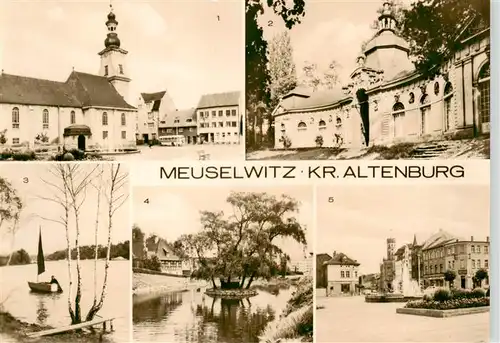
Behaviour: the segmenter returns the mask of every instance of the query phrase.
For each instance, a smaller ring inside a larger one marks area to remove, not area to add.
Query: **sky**
[[[243,1],[226,0],[156,1],[139,1],[113,0],[114,13],[119,24],[116,32],[121,41],[121,48],[128,51],[126,66],[131,79],[130,90],[131,104],[136,105],[141,92],[168,91],[178,109],[196,107],[201,94],[243,90],[244,78],[244,62]],[[105,24],[109,10],[109,0],[23,1],[1,1],[0,8],[0,64],[5,73],[62,81],[67,79],[72,70],[95,74],[99,72],[100,58],[97,53],[103,50],[107,31]]]
[[[36,255],[38,244],[38,233],[41,226],[44,253],[49,254],[57,250],[66,249],[66,236],[64,227],[60,224],[42,219],[42,217],[49,219],[57,219],[65,212],[54,202],[40,199],[40,197],[53,197],[53,189],[41,180],[56,184],[60,183],[49,171],[51,164],[45,163],[31,163],[27,164],[19,163],[6,163],[0,167],[0,176],[10,182],[18,194],[25,206],[21,213],[20,228],[14,238],[14,250],[24,249],[31,255]],[[96,214],[97,192],[89,186],[86,198],[81,210],[80,221],[80,245],[93,245]],[[113,219],[112,242],[116,244],[130,239],[131,235],[129,211],[130,200],[128,199],[121,208],[116,211]],[[101,197],[101,202],[99,218],[100,226],[98,237],[98,244],[107,244],[107,208],[104,197]],[[5,226],[1,227],[0,254],[5,255],[11,252],[11,236],[5,233]],[[83,163],[79,165],[82,171],[90,171],[95,168],[96,164]],[[74,218],[71,222],[70,228],[71,242],[75,237]],[[127,173],[126,165],[121,165],[120,169]],[[124,186],[124,192],[128,194],[128,182]],[[105,175],[109,175],[109,169],[107,169]]]
[[[134,187],[133,192],[133,206],[134,210],[133,221],[148,235],[154,233],[170,242],[174,241],[183,234],[195,233],[201,231],[200,218],[200,211],[223,211],[228,216],[232,214],[231,207],[225,200],[231,191],[248,192],[264,192],[278,196],[285,194],[291,196],[300,202],[299,213],[295,214],[296,218],[306,229],[306,238],[312,250],[313,242],[313,200],[312,187],[308,186],[272,187],[239,187],[211,186],[201,187]],[[303,258],[303,246],[287,239],[277,244],[289,254],[292,260],[297,260]]]
[[[419,244],[441,229],[461,238],[468,239],[472,236],[476,239],[485,240],[489,233],[490,204],[489,199],[489,187],[481,185],[435,185],[431,186],[417,185],[394,185],[389,187],[382,186],[351,186],[323,187],[318,189],[317,212],[318,237],[315,252],[331,254],[335,251],[344,253],[361,264],[359,269],[363,273],[375,273],[379,271],[379,264],[386,255],[386,239],[390,237],[395,238],[397,248],[407,243],[412,243],[415,234]],[[328,198],[333,196],[334,203],[328,203]]]
[[[289,32],[291,40],[296,68],[299,78],[305,61],[316,63],[319,69],[327,68],[330,62],[334,59],[340,66],[338,72],[341,83],[345,83],[356,66],[356,59],[361,52],[361,44],[372,37],[375,31],[369,27],[378,17],[377,10],[384,2],[380,0],[355,0],[351,1],[341,0],[306,0],[305,14],[300,24],[295,25]],[[275,16],[271,9],[266,9],[265,14],[261,17],[259,23],[263,26],[265,39],[270,42],[273,36],[286,29],[280,17]],[[410,4],[411,0],[404,0],[405,4]],[[272,21],[272,26],[269,26],[269,21]]]

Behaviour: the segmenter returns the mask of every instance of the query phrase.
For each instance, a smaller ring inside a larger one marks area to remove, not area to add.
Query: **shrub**
[[[484,289],[480,288],[476,288],[472,290],[471,295],[472,298],[480,298],[485,297],[486,293],[486,291]]]
[[[433,296],[433,299],[434,301],[443,302],[451,299],[451,293],[449,290],[445,289],[440,289],[436,290]]]
[[[286,149],[289,149],[292,145],[291,139],[287,136],[286,135],[279,139],[281,140],[278,140],[284,145],[282,146]]]
[[[0,160],[6,160],[25,161],[36,160],[36,155],[34,151],[28,150],[22,151],[4,150],[0,155]]]
[[[72,153],[68,152],[67,152],[63,155],[62,160],[65,161],[74,161],[75,159],[74,155]]]
[[[439,301],[427,301],[423,300],[419,301],[412,301],[408,302],[405,306],[407,308],[428,309],[447,310],[464,308],[481,307],[490,305],[490,299],[486,297],[481,298],[473,298],[465,299],[467,298],[458,299],[454,299],[441,302]]]
[[[480,288],[472,290],[458,289],[453,289],[451,292],[451,298],[454,299],[466,299],[481,298],[486,296],[486,292],[483,289]]]

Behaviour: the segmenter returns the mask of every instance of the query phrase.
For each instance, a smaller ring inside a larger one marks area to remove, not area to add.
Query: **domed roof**
[[[120,41],[116,33],[108,33],[107,37],[105,40],[105,47],[112,47],[110,46],[116,47],[120,47],[121,42]]]
[[[78,124],[74,124],[65,128],[64,131],[63,135],[64,137],[73,136],[77,136],[82,135],[87,136],[91,136],[91,130],[89,126],[85,125]]]
[[[375,49],[381,47],[398,47],[404,50],[409,51],[409,44],[402,38],[398,36],[391,30],[385,30],[376,34],[366,45],[364,52],[365,55],[368,54]]]
[[[109,16],[107,16],[109,20],[113,20],[117,17],[116,16],[112,11],[107,15]]]

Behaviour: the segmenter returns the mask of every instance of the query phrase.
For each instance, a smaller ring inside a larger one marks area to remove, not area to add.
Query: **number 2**
[[[270,20],[268,22],[268,27],[272,27],[274,23],[272,22],[274,21]]]

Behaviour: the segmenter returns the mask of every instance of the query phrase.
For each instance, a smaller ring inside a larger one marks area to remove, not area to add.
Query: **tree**
[[[86,321],[92,320],[102,307],[106,296],[107,282],[109,265],[111,250],[111,240],[114,216],[117,210],[121,208],[128,198],[127,183],[128,177],[128,173],[124,172],[119,163],[115,164],[106,165],[109,176],[105,185],[104,195],[106,202],[108,218],[107,237],[107,245],[104,278],[100,298],[101,299],[97,302],[95,296],[93,304],[86,317]]]
[[[453,286],[453,282],[457,276],[455,271],[453,270],[448,270],[444,273],[444,277],[445,281],[449,282],[449,285],[451,289]]]
[[[475,20],[479,26],[488,27],[490,18],[490,0],[473,0],[469,1],[457,0],[424,0],[415,2],[407,9],[403,9],[402,29],[400,33],[410,44],[410,52],[415,60],[417,70],[423,74],[429,76],[436,74],[441,66],[463,47],[458,35]]]
[[[19,228],[19,221],[23,207],[23,203],[16,190],[9,181],[1,177],[0,178],[0,229],[3,234],[10,236],[11,246],[9,257],[6,265],[10,264],[12,257],[15,239],[15,235]]]
[[[202,211],[200,221],[204,230],[196,234],[184,235],[174,245],[177,253],[186,256],[196,256],[199,261],[199,266],[193,273],[192,277],[211,281],[214,288],[216,287],[215,279],[219,278],[221,288],[249,288],[256,278],[269,278],[276,267],[276,260],[283,252],[275,243],[276,239],[288,237],[302,244],[306,244],[305,231],[293,215],[298,211],[299,203],[291,197],[284,195],[280,198],[262,193],[251,193],[233,192],[228,196],[227,201],[233,208],[231,215],[226,217],[223,212]],[[241,280],[234,283],[234,279]]]
[[[475,274],[475,278],[477,281],[478,286],[481,287],[482,283],[483,280],[488,278],[488,274],[487,270],[483,269],[478,269]]]
[[[5,130],[0,131],[0,145],[4,145],[7,141],[6,135],[7,129],[3,129]]]
[[[258,21],[260,15],[264,13],[264,6],[262,1],[258,0],[246,0],[245,4],[246,14],[245,24],[246,23],[245,37],[246,43],[246,106],[247,110],[246,119],[246,144],[247,148],[253,148],[262,145],[262,136],[257,137],[256,127],[262,124],[263,116],[268,112],[271,98],[269,87],[270,83],[270,78],[268,69],[267,44],[263,36],[263,30]],[[283,0],[267,0],[266,2],[268,7],[283,20],[287,29],[291,29],[295,24],[299,23],[304,14],[305,0],[295,0],[291,1]]]
[[[338,70],[340,67],[336,61],[332,60],[328,65],[327,69],[320,70],[317,64],[308,61],[304,62],[302,78],[301,85],[314,91],[325,90],[333,89],[335,85],[337,85],[339,81],[338,74]]]

